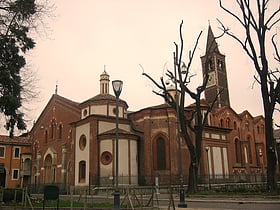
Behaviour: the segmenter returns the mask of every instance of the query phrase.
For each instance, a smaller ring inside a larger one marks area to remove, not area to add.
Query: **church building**
[[[110,82],[109,75],[105,70],[100,76],[100,90],[99,94],[80,103],[64,98],[56,93],[52,96],[36,122],[30,133],[32,144],[33,157],[32,164],[32,184],[36,185],[54,183],[59,184],[63,190],[70,186],[77,188],[92,186],[111,186],[115,185],[116,163],[116,97],[110,94]],[[236,113],[230,105],[230,99],[225,57],[219,50],[210,26],[209,26],[205,57],[201,56],[202,68],[202,73],[209,72],[209,79],[202,105],[207,107],[218,93],[223,90],[210,114],[207,125],[204,130],[202,144],[202,158],[199,172],[201,177],[201,182],[205,182],[205,177],[209,175],[210,179],[214,181],[218,179],[234,181],[259,181],[266,170],[266,159],[264,125],[264,118],[260,116],[252,116],[249,111],[245,110],[241,113]],[[179,148],[177,139],[176,118],[176,111],[165,103],[144,108],[134,112],[130,112],[126,100],[119,99],[119,125],[118,130],[119,142],[118,165],[119,185],[153,185],[157,177],[161,185],[179,184],[180,163],[178,154],[182,154],[182,172],[184,184],[188,184],[188,172],[190,161],[188,147],[181,138],[181,152]],[[192,109],[191,103],[186,109]]]

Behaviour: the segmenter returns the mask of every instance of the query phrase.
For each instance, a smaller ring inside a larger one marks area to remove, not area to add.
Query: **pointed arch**
[[[240,142],[238,138],[235,138],[234,142],[235,146],[235,157],[236,163],[241,163],[241,151],[240,150],[241,146]]]
[[[162,134],[157,134],[153,141],[153,166],[154,170],[165,170],[169,169],[168,159],[169,159],[168,151],[167,138]]]
[[[229,117],[227,117],[226,120],[226,128],[231,128],[231,121]]]
[[[165,151],[166,149],[165,142],[163,138],[162,137],[158,137],[160,138],[157,138],[156,142],[157,158],[156,156],[157,160],[157,170],[165,170],[166,168],[166,153],[165,155],[166,151]]]
[[[248,135],[247,138],[248,152],[249,163],[252,164],[252,148],[254,148],[252,144],[252,139],[250,135]]]
[[[54,179],[52,171],[52,161],[53,163],[52,156],[49,154],[45,157],[44,162],[44,183],[53,183],[54,181]]]
[[[63,126],[61,122],[58,127],[58,139],[61,140],[62,138],[63,130]]]
[[[51,123],[51,139],[54,140],[55,140],[56,136],[56,121],[54,118]]]
[[[224,123],[222,117],[220,120],[220,127],[224,127]]]
[[[79,162],[79,181],[80,183],[84,183],[86,180],[86,161],[83,160]]]

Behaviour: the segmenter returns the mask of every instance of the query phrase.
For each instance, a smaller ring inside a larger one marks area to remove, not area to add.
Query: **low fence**
[[[250,175],[246,174],[234,174],[236,175],[217,176],[219,175],[211,176],[213,175],[199,176],[198,181],[199,189],[202,190],[209,189],[210,185],[214,190],[214,186],[226,188],[231,185],[240,186],[236,184],[246,184],[249,186],[253,184],[252,186],[257,184],[264,185],[266,184],[266,176],[263,174]],[[147,177],[149,176],[141,177],[135,177],[119,176],[118,183],[120,188],[129,186],[133,187],[134,186],[155,187],[153,186],[164,187],[168,187],[173,186],[175,187],[180,185],[182,180],[183,185],[187,187],[188,185],[188,176],[183,176],[181,180],[179,176],[167,176]],[[110,177],[108,178],[100,177],[96,177],[94,182],[89,185],[81,187],[74,187],[69,184],[51,183],[57,185],[60,189],[61,194],[70,194],[71,190],[76,194],[80,194],[80,192],[86,190],[90,193],[96,193],[94,189],[105,189],[109,191],[114,188],[115,185],[114,178]],[[28,186],[31,193],[42,193],[45,185],[41,184],[37,185],[32,185]],[[138,179],[138,184],[135,184],[135,179]],[[133,184],[128,181],[133,179]]]
[[[134,180],[138,179],[138,185],[143,186],[150,186],[155,184],[156,180],[161,185],[177,185],[181,184],[182,179],[182,183],[187,185],[189,180],[189,176],[185,175],[181,177],[178,175],[167,175],[149,176],[129,177],[120,175],[118,178],[118,183],[121,185],[126,185],[135,183],[135,180],[134,182],[130,182],[130,180]],[[262,174],[234,174],[230,175],[202,175],[198,176],[198,182],[201,184],[207,184],[209,181],[214,184],[230,183],[234,182],[235,183],[246,183],[265,182],[266,180],[266,175]],[[114,186],[114,178],[112,177],[97,177],[94,185],[99,186]]]
[[[3,204],[11,203],[15,205],[16,204],[21,203],[23,207],[29,205],[32,210],[33,208],[32,203],[30,199],[30,192],[29,192],[27,187],[25,188],[0,188],[0,209],[3,209]]]

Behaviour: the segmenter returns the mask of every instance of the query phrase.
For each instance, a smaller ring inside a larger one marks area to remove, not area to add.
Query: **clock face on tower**
[[[206,87],[209,87],[215,85],[216,81],[215,72],[213,71],[211,72],[209,72],[209,76],[208,81]]]

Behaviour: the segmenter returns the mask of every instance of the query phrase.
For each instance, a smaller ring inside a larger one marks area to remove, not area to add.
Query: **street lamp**
[[[205,148],[207,160],[207,164],[208,176],[208,190],[211,190],[210,177],[210,170],[209,163],[209,159],[208,155],[209,147],[208,146],[206,147]]]
[[[118,155],[119,151],[118,150],[118,140],[119,136],[118,136],[119,118],[119,97],[121,93],[123,84],[124,83],[120,80],[113,80],[112,83],[113,88],[116,98],[116,151],[115,156],[116,166],[115,170],[116,170],[115,179],[115,183],[114,202],[114,206],[113,210],[120,210],[120,194],[118,184],[118,172],[119,168],[118,163],[119,165]]]

